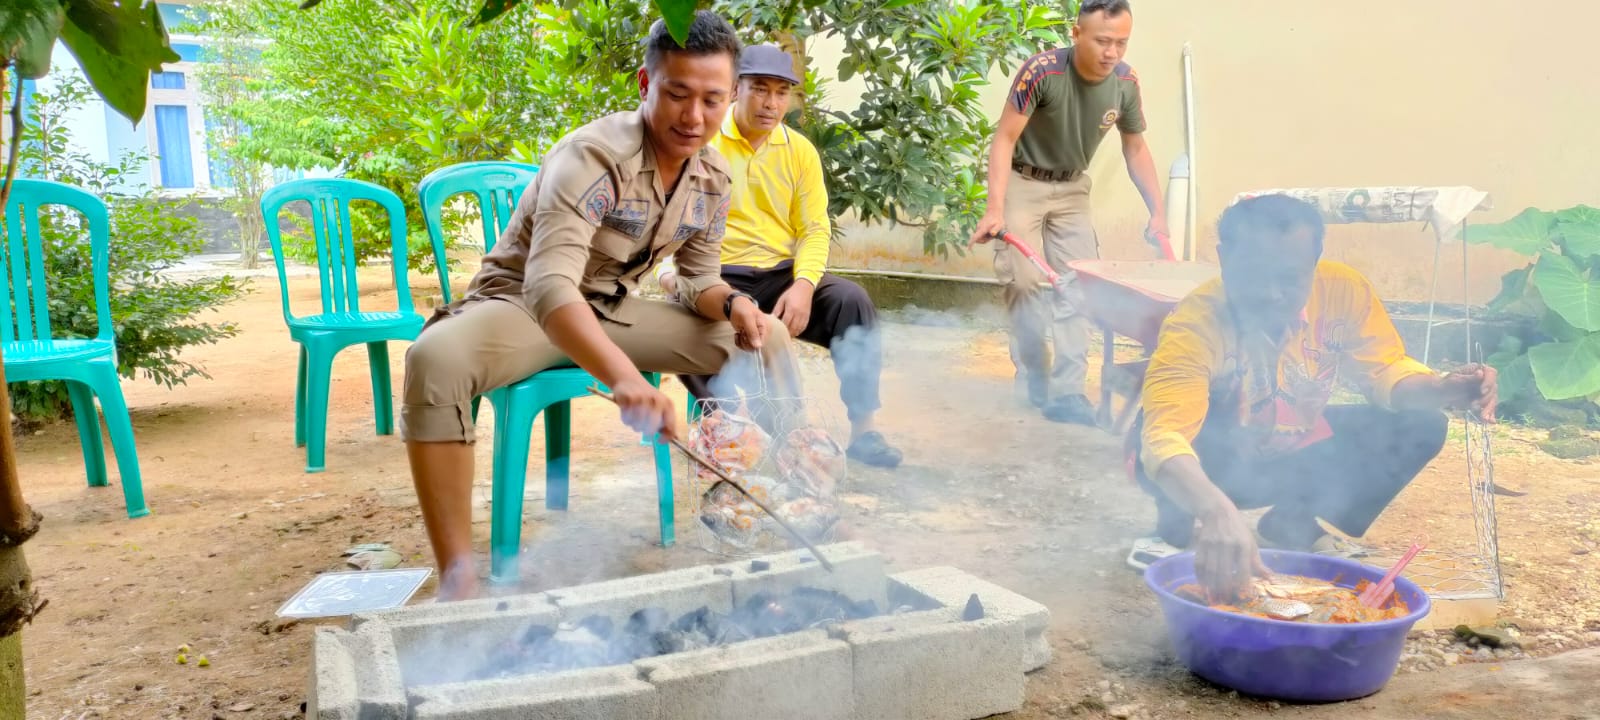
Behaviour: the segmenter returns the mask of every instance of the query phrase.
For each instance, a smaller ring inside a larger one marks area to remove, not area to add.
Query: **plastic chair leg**
[[[128,517],[139,518],[150,514],[143,494],[142,479],[130,414],[124,399],[115,367],[108,363],[101,365],[96,365],[93,370],[93,390],[103,409],[121,480]]]
[[[393,400],[390,376],[390,366],[387,341],[367,342],[371,380],[374,396],[374,410],[377,435],[384,436],[393,434]]]
[[[675,541],[675,514],[670,445],[658,441],[653,443],[653,450],[658,490],[660,540],[662,547],[671,547]]]
[[[553,510],[566,510],[568,506],[570,467],[570,401],[563,400],[551,404],[544,409],[546,456],[545,472],[546,478],[546,508]]]
[[[328,405],[331,379],[331,367],[334,353],[321,347],[308,347],[305,418],[306,424],[307,458],[306,473],[322,472],[325,468],[325,453]]]
[[[300,448],[306,446],[306,420],[305,413],[308,353],[304,345],[300,345],[296,385],[295,410],[295,447]]]
[[[514,401],[509,392],[493,403],[495,418],[494,460],[491,503],[491,582],[515,582],[520,576],[518,561],[530,438],[534,416],[534,402],[519,399]]]
[[[88,386],[78,381],[66,381],[77,427],[86,470],[87,484],[92,487],[103,487],[109,484],[108,474],[100,425],[99,415],[94,402],[94,391]]]
[[[475,425],[479,416],[480,404],[484,397],[480,395],[473,398],[471,405],[471,416],[472,420]]]

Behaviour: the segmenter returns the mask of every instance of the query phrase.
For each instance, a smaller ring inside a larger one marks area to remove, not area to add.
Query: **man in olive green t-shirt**
[[[1082,294],[1068,261],[1098,257],[1098,242],[1090,215],[1088,164],[1107,131],[1115,125],[1121,134],[1123,155],[1130,175],[1150,212],[1147,239],[1166,234],[1165,213],[1154,161],[1143,137],[1145,124],[1137,75],[1123,60],[1133,23],[1128,0],[1084,0],[1072,31],[1073,45],[1034,55],[1019,69],[1001,116],[988,164],[988,206],[971,239],[981,244],[1007,230],[1041,252],[1047,263],[1063,277],[1064,293],[1041,291],[1042,274],[1010,246],[997,242],[995,264],[1011,317],[1011,356],[1020,381],[1025,381],[1029,400],[1050,420],[1094,425],[1094,410],[1085,393],[1089,323],[1081,308]],[[1045,341],[1047,329],[1053,336],[1055,356],[1052,368]]]

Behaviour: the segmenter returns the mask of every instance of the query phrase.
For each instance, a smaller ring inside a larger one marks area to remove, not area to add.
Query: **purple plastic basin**
[[[1382,689],[1396,671],[1408,631],[1430,611],[1430,600],[1420,587],[1402,576],[1395,581],[1395,591],[1412,611],[1402,618],[1373,623],[1315,624],[1264,619],[1216,610],[1177,596],[1172,590],[1195,581],[1193,554],[1188,552],[1153,562],[1145,572],[1146,583],[1158,596],[1175,653],[1191,672],[1214,683],[1249,695],[1298,702],[1331,702],[1365,697]],[[1272,572],[1333,581],[1344,587],[1353,587],[1364,578],[1376,584],[1387,571],[1349,560],[1297,552],[1262,550],[1262,559]]]

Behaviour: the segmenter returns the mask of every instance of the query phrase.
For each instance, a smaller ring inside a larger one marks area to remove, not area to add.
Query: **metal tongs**
[[[717,476],[719,480],[708,489],[708,493],[723,483],[731,486],[754,504],[777,523],[783,530],[809,550],[825,570],[833,573],[834,567],[818,549],[800,533],[753,495],[745,488],[709,460],[703,457],[676,438],[669,440],[670,444],[685,454],[692,460]],[[587,391],[616,404],[616,400],[613,395],[594,386],[590,386]]]

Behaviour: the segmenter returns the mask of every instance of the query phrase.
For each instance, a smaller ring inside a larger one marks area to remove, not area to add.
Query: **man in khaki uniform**
[[[1024,64],[1014,80],[992,144],[988,170],[988,206],[971,239],[981,244],[1007,230],[1029,244],[1063,279],[1064,293],[1040,290],[1043,274],[1019,253],[1002,242],[996,246],[995,266],[1011,316],[1011,357],[1030,400],[1049,420],[1094,425],[1094,410],[1085,393],[1089,322],[1082,309],[1082,294],[1069,261],[1098,257],[1098,240],[1090,216],[1090,178],[1084,173],[1105,134],[1114,126],[1120,131],[1125,164],[1150,213],[1147,237],[1167,234],[1158,174],[1143,135],[1145,126],[1137,74],[1122,61],[1133,24],[1128,0],[1084,0],[1072,31],[1073,45],[1037,54]],[[1053,369],[1044,342],[1047,330],[1053,337],[1055,353]]]
[[[614,391],[624,423],[640,432],[676,436],[676,413],[670,400],[643,377],[641,370],[689,374],[716,374],[736,348],[761,351],[768,360],[788,359],[787,333],[767,331],[778,322],[762,313],[750,296],[735,292],[720,278],[720,245],[729,205],[730,176],[722,156],[706,148],[735,94],[734,73],[740,46],[733,29],[718,16],[702,10],[693,21],[686,46],[679,47],[659,21],[652,29],[640,78],[641,108],[599,119],[564,137],[546,156],[540,173],[524,192],[513,217],[463,299],[437,312],[407,353],[401,426],[423,515],[441,573],[439,598],[445,600],[475,596],[478,582],[471,549],[470,487],[473,476],[473,397],[548,368],[574,363]],[[629,295],[661,258],[675,254],[680,268],[679,304],[651,301]]]

